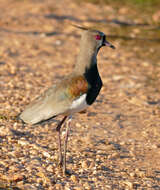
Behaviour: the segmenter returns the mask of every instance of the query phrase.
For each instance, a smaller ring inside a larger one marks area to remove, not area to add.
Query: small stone
[[[94,168],[95,167],[95,163],[92,161],[90,164],[89,168]]]
[[[29,144],[27,141],[23,140],[18,140],[18,144],[19,144],[23,146],[25,146]]]
[[[52,172],[53,172],[53,167],[54,166],[50,165],[47,167],[47,171]]]
[[[133,32],[136,34],[139,34],[140,33],[140,29],[139,28],[135,28],[134,30],[133,28]]]
[[[127,142],[124,141],[120,142],[120,145],[125,145],[126,143]]]
[[[70,187],[68,187],[69,185],[67,183],[68,186],[65,186],[64,190],[70,190]]]
[[[91,188],[87,182],[85,183],[84,184],[85,189],[90,190],[91,190]]]
[[[88,161],[84,161],[81,163],[82,167],[82,168],[87,169],[89,166],[90,165]]]
[[[136,173],[131,172],[129,175],[132,177],[136,177]]]
[[[129,10],[127,7],[123,7],[119,9],[119,13],[122,14],[126,14],[130,11]]]
[[[124,76],[120,75],[115,75],[111,78],[115,81],[118,81],[124,78]]]
[[[44,183],[44,180],[42,178],[38,178],[36,179],[37,183],[42,184]]]
[[[71,177],[71,179],[74,183],[78,182],[78,180],[77,176],[73,175],[71,175],[70,179]]]
[[[153,21],[155,22],[159,22],[160,18],[160,11],[158,11],[154,13],[152,17]]]
[[[37,189],[34,185],[26,184],[25,184],[23,188],[25,190],[29,190],[29,189],[33,190],[37,190]]]
[[[119,156],[121,155],[117,152],[116,152],[112,154],[111,157],[113,159],[121,157]]]
[[[2,160],[0,160],[0,165],[3,165],[3,167],[7,164]]]
[[[24,184],[23,181],[22,179],[22,181],[18,181],[17,183],[17,187],[21,188],[22,189]]]
[[[110,145],[110,143],[108,139],[106,139],[105,142],[106,145]]]
[[[22,177],[24,176],[20,174],[17,174],[13,175],[13,176],[11,180],[12,181],[16,182],[21,181],[22,181],[24,177]]]
[[[97,174],[97,170],[96,169],[93,171],[93,175]]]
[[[137,174],[138,176],[142,178],[145,177],[145,172],[143,171],[139,171]]]
[[[80,123],[76,123],[76,127],[81,127],[81,124]]]
[[[61,46],[62,42],[61,40],[57,40],[56,39],[55,44],[59,46],[60,44]]]
[[[79,187],[75,187],[74,190],[83,190],[83,188]]]
[[[30,154],[35,155],[37,154],[37,150],[33,149],[31,149],[30,152]]]
[[[43,172],[39,171],[38,173],[37,171],[37,176],[42,177],[40,178],[45,178],[45,174]]]
[[[148,62],[144,62],[141,64],[145,67],[148,67],[149,65],[149,63]]]
[[[125,184],[130,188],[132,189],[133,187],[133,183],[129,181],[124,181],[124,185]]]
[[[48,158],[50,158],[51,157],[49,153],[47,152],[43,152],[43,155]]]
[[[153,149],[157,149],[159,147],[155,144],[153,144],[152,147]]]
[[[13,126],[16,127],[18,123],[16,121]]]
[[[110,144],[106,147],[106,151],[114,150],[116,148],[111,144]]]

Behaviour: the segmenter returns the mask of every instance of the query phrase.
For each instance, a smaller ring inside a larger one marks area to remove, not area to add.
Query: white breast
[[[79,99],[74,100],[70,108],[70,114],[77,112],[79,112],[83,110],[88,107],[88,105],[86,101],[86,98],[87,94],[83,94],[83,95],[78,98]]]

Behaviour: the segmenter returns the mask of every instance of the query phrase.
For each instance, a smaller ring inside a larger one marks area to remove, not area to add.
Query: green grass
[[[111,5],[120,7],[125,6],[133,6],[138,9],[142,10],[143,12],[146,11],[153,12],[155,10],[159,10],[160,6],[160,0],[76,0],[79,2],[88,2],[96,4],[111,4]]]
[[[152,6],[150,5],[154,6],[156,5],[156,7],[159,3],[159,0],[88,0],[89,2],[98,4],[99,3],[122,3],[126,4],[131,3],[137,5],[143,5]]]
[[[150,6],[151,5],[157,5],[159,2],[159,0],[124,0],[122,1],[129,2],[135,4],[146,5]],[[117,1],[119,0],[115,0]]]

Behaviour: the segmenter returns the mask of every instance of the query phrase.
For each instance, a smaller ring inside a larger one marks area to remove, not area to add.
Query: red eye
[[[96,40],[101,40],[101,36],[100,35],[96,35]]]

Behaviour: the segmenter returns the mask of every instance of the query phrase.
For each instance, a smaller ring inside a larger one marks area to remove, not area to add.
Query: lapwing
[[[59,122],[56,128],[58,133],[59,155],[59,163],[63,169],[63,173],[65,174],[67,173],[66,166],[66,159],[67,143],[69,131],[72,115],[77,112],[81,112],[93,103],[96,99],[102,87],[102,81],[98,71],[97,62],[97,55],[101,47],[106,46],[115,49],[113,45],[107,41],[106,36],[103,32],[96,30],[78,26],[76,27],[82,30],[80,45],[80,49],[73,71],[56,84],[52,86],[36,99],[27,106],[26,108],[19,116],[22,121],[29,124],[36,124],[44,121],[49,120],[57,116],[62,115],[63,119]],[[62,156],[61,140],[61,136],[60,129],[66,120],[66,129],[63,154]]]

